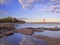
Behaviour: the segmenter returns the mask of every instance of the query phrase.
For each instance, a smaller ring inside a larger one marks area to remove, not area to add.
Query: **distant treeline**
[[[0,19],[0,23],[16,23],[14,22],[21,23],[25,23],[25,21],[19,20],[15,18],[9,17],[5,17],[7,18],[2,18]]]

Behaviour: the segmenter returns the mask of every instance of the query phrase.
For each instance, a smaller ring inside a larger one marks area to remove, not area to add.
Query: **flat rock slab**
[[[15,29],[14,25],[11,23],[0,23],[0,30],[6,29],[11,30]]]
[[[27,35],[31,35],[35,32],[34,31],[33,29],[22,28],[24,29],[20,29],[16,30],[17,33],[21,33]]]
[[[5,32],[2,34],[8,36],[13,34],[15,32],[13,31],[7,31],[9,32]]]
[[[0,34],[0,38],[4,37],[6,35]]]
[[[37,39],[42,39],[46,41],[49,45],[60,45],[60,38],[53,38],[46,36],[38,35],[33,36]]]
[[[15,31],[13,30],[14,31],[3,32],[1,35],[0,33],[0,38],[7,36],[13,35]]]
[[[21,29],[17,29],[16,31],[17,33],[21,33],[27,35],[31,35],[35,32],[40,32],[45,31],[40,29],[41,28],[23,28]]]
[[[34,28],[34,31],[39,32],[45,31],[43,30],[45,29],[36,28]]]

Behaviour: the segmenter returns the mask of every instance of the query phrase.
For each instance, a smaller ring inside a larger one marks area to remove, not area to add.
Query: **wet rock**
[[[35,28],[29,27],[26,29],[33,29]]]
[[[0,37],[8,36],[13,34],[15,29],[14,25],[11,23],[0,23]]]
[[[13,30],[15,29],[14,25],[9,23],[0,23],[0,33],[1,33]]]
[[[45,30],[57,31],[59,31],[60,29],[60,28],[42,28]]]
[[[1,34],[0,33],[0,38],[5,37],[5,35]]]
[[[34,31],[39,32],[45,31],[43,30],[45,29],[36,28],[34,28]]]
[[[21,33],[27,35],[32,35],[34,32],[34,30],[25,28],[21,29],[16,30],[17,33]]]
[[[26,29],[31,29],[37,32],[41,32],[45,30],[42,28],[35,28],[29,27]]]
[[[7,36],[13,35],[14,33],[14,31],[9,31],[7,32],[3,32],[5,33],[0,34],[0,38]]]
[[[6,23],[0,23],[0,30],[4,29],[8,30],[12,30],[16,28],[12,25],[14,24]]]
[[[37,39],[42,39],[46,41],[49,45],[60,45],[60,38],[53,38],[46,36],[38,35],[33,36]]]
[[[4,32],[3,35],[9,36],[14,34],[14,31],[7,31],[9,32]]]

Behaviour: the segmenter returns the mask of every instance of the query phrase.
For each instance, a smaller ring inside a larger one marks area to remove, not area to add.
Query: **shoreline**
[[[13,26],[17,23],[0,23],[0,37],[2,37],[16,33],[21,33],[27,35],[33,35],[34,32],[43,32],[45,30],[58,31],[60,31],[60,28],[57,27],[53,28],[42,28],[44,27],[40,28],[34,28],[30,27],[18,29],[17,29]],[[3,35],[5,36],[2,36]]]
[[[10,23],[0,23],[0,38],[13,34],[15,29],[14,24]]]
[[[0,31],[0,38],[1,38],[12,35],[15,33],[22,33],[23,35],[27,35],[32,36],[35,38],[36,39],[40,39],[44,40],[50,45],[59,45],[60,43],[60,38],[53,38],[46,36],[39,35],[35,35],[33,36],[33,35],[35,31],[36,32],[43,32],[45,30],[58,31],[60,30],[60,28],[55,27],[57,28],[32,28],[30,27],[26,28],[16,29],[14,28],[14,24],[8,23],[3,23],[5,24],[1,23],[0,24],[0,28],[1,26]]]

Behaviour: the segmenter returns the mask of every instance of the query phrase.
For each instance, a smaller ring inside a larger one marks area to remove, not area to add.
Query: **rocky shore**
[[[34,32],[41,32],[45,30],[58,31],[60,30],[60,28],[54,27],[56,28],[33,28],[29,27],[27,28],[15,29],[14,24],[12,23],[0,23],[0,37],[2,37],[16,33],[21,33],[27,35],[33,35]]]
[[[25,35],[30,35],[31,37],[35,31],[36,32],[41,32],[45,30],[58,31],[60,30],[60,28],[55,27],[57,28],[30,28],[32,27],[27,28],[17,29],[15,29],[14,24],[10,23],[0,23],[0,38],[11,35],[15,33],[21,33]],[[37,39],[42,39],[46,41],[46,43],[47,41],[49,45],[60,45],[60,38],[53,38],[46,36],[38,35],[34,35],[33,37]]]
[[[45,40],[48,43],[48,45],[60,45],[60,38],[52,38],[53,37],[43,36],[43,35],[34,35],[33,37],[37,39],[42,39],[42,40]],[[45,30],[43,28],[24,28],[16,31],[17,33],[21,33],[25,35],[31,35],[32,36],[34,32],[36,31],[36,32],[41,32]],[[24,41],[21,44],[25,45],[25,44],[27,45],[26,43],[28,43],[29,42],[29,44],[35,45],[35,43],[31,42],[32,41],[31,38],[30,41]],[[52,29],[51,31],[58,31],[58,30],[56,30],[55,28],[49,28]],[[48,28],[46,28],[47,30]],[[27,39],[27,40],[29,40]],[[25,42],[27,42],[25,43]],[[39,44],[40,45],[40,43]]]
[[[12,23],[0,23],[0,38],[6,36],[13,34],[14,32],[15,27],[14,26]]]
[[[27,35],[33,35],[34,32],[43,32],[45,30],[57,31],[59,31],[60,29],[60,28],[33,28],[29,27],[31,28],[27,27],[29,28],[24,28],[15,30],[15,32],[20,33]]]

